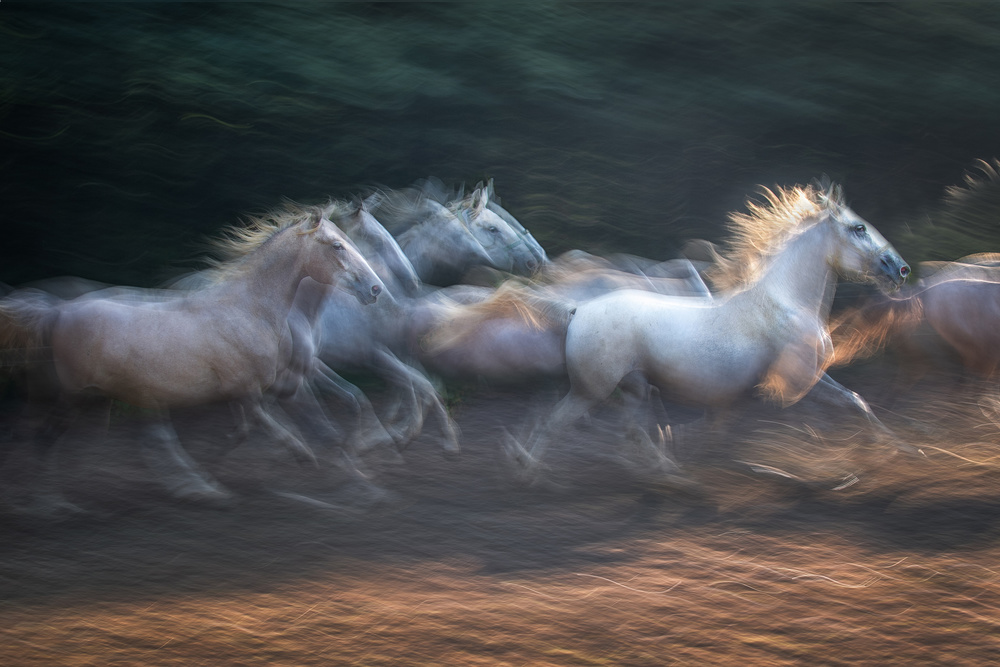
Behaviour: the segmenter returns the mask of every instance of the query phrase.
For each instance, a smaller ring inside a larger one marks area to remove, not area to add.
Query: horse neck
[[[398,238],[399,243],[421,281],[430,284],[457,282],[469,265],[469,254],[455,242],[452,231],[441,224],[427,222],[412,228]]]
[[[294,299],[293,307],[311,324],[315,323],[323,309],[332,288],[331,286],[320,283],[307,277],[300,281]]]
[[[298,235],[293,229],[286,229],[260,249],[245,259],[239,275],[223,287],[229,291],[238,292],[257,316],[276,326],[282,325],[293,305],[299,285],[303,279],[310,276],[308,253],[303,249],[303,244],[310,241],[308,235]]]
[[[812,311],[825,320],[829,313],[836,284],[836,275],[828,261],[834,241],[828,233],[828,226],[821,223],[813,226],[789,241],[785,247],[775,255],[765,269],[760,279],[746,291],[747,296],[758,302],[769,301],[784,307]]]

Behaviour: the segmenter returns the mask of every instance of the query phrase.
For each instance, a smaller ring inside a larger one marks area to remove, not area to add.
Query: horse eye
[[[861,234],[867,231],[865,225],[859,223],[854,226],[853,229],[856,233]]]
[[[488,229],[489,232],[494,233],[498,232],[498,228],[495,226],[490,226]]]
[[[333,243],[333,247],[336,249],[340,250],[343,247],[341,242],[337,241]]]

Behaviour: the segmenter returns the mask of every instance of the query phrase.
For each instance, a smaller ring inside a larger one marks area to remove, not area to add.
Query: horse
[[[463,185],[452,196],[444,195],[444,190],[440,182],[429,179],[424,184],[424,192],[447,199],[447,206],[463,220],[490,255],[495,268],[514,275],[531,277],[549,263],[546,252],[522,224],[501,206],[496,196],[492,178],[486,184],[478,183],[469,195],[465,195]]]
[[[566,329],[575,307],[570,301],[538,293],[529,285],[509,280],[496,289],[472,286],[459,286],[441,290],[423,300],[423,307],[416,310],[409,321],[408,336],[411,353],[428,372],[452,382],[481,381],[503,385],[533,385],[565,377],[564,341]]]
[[[525,246],[534,257],[538,265],[536,270],[542,270],[550,261],[544,248],[538,243],[530,232],[511,214],[501,204],[500,198],[495,194],[494,183],[493,179],[489,179],[485,185],[476,187],[485,187],[488,200],[487,208],[506,222],[521,238]]]
[[[762,190],[764,202],[748,202],[749,212],[731,214],[730,262],[723,264],[714,282],[723,288],[713,299],[672,296],[637,290],[617,290],[579,305],[567,329],[565,353],[570,388],[544,421],[531,432],[527,446],[515,441],[508,444],[509,452],[527,471],[538,471],[545,448],[553,436],[608,398],[622,382],[634,376],[657,388],[662,396],[677,403],[718,409],[730,406],[753,389],[764,397],[787,407],[817,388],[832,404],[855,408],[886,436],[890,433],[875,416],[863,398],[841,386],[825,373],[833,353],[827,320],[837,278],[874,283],[885,291],[898,290],[911,269],[878,231],[846,206],[840,186],[826,184]]]
[[[551,262],[532,280],[509,279],[495,289],[465,285],[446,288],[426,297],[408,320],[411,353],[425,370],[448,383],[466,384],[472,382],[504,390],[539,392],[557,391],[566,385],[565,339],[568,325],[578,304],[614,290],[632,288],[677,295],[712,296],[700,276],[687,259],[671,260],[670,278],[640,275],[619,270],[608,261],[581,251],[570,251]],[[641,449],[648,450],[665,463],[666,456],[649,435],[650,414],[642,411],[649,405],[649,387],[633,380],[622,387],[626,405],[624,430]]]
[[[382,283],[345,235],[315,207],[302,207],[253,218],[247,226],[227,228],[219,242],[233,258],[218,263],[206,287],[185,292],[157,291],[149,299],[141,289],[102,298],[100,292],[53,307],[42,307],[35,301],[5,299],[0,302],[0,345],[28,349],[46,344],[64,396],[95,392],[142,409],[148,417],[144,451],[147,461],[169,471],[160,481],[175,498],[214,502],[227,501],[232,495],[196,464],[181,446],[168,418],[170,408],[224,401],[239,403],[299,457],[313,458],[311,451],[265,412],[260,401],[290,357],[287,319],[301,282],[306,278],[350,291],[361,304],[374,304],[383,289]],[[45,444],[46,454],[51,454],[52,442]]]
[[[480,267],[520,275],[532,275],[542,264],[536,256],[541,249],[534,250],[527,241],[530,235],[517,233],[499,212],[499,206],[490,207],[489,189],[479,186],[472,194],[455,199],[438,181],[427,180],[416,187],[386,192],[373,214],[393,234],[424,284],[443,287],[461,283],[470,270]]]
[[[359,246],[387,287],[385,297],[373,307],[361,307],[343,294],[331,293],[319,308],[315,340],[317,361],[321,366],[320,377],[325,379],[325,386],[352,404],[360,424],[370,432],[384,431],[368,400],[360,390],[339,376],[336,371],[359,371],[373,373],[383,378],[396,393],[398,399],[386,423],[392,440],[401,448],[420,432],[426,412],[433,414],[441,425],[443,449],[449,454],[459,451],[457,427],[450,418],[439,394],[424,374],[405,360],[409,359],[403,333],[414,309],[418,307],[422,284],[414,268],[395,239],[372,214],[371,210],[381,210],[383,194],[379,193],[365,200],[345,230]],[[404,402],[408,407],[405,417],[392,419]],[[365,450],[384,442],[380,437],[363,444]]]
[[[459,283],[471,266],[492,266],[492,259],[470,230],[445,205],[434,200],[415,187],[396,190],[384,190],[373,215],[392,233],[423,284],[444,286]]]
[[[885,347],[890,347],[907,361],[902,365],[910,379],[905,383],[912,385],[933,366],[945,366],[953,355],[964,369],[983,378],[994,378],[1000,368],[1000,253],[978,253],[950,262],[924,262],[919,265],[921,280],[898,297],[874,298],[842,315],[832,330],[837,350],[835,364],[842,365],[860,357],[870,356]]]

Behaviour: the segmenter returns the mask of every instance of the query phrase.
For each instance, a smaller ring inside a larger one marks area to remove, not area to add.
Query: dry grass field
[[[330,472],[301,468],[258,439],[220,458],[214,445],[228,428],[225,416],[206,410],[179,419],[182,441],[240,498],[232,509],[214,509],[174,503],[161,493],[135,451],[132,426],[121,418],[106,436],[83,423],[70,438],[61,465],[63,487],[90,515],[52,525],[8,514],[0,528],[0,665],[357,665],[986,664],[1000,658],[1000,397],[994,388],[931,379],[881,409],[887,423],[927,455],[915,458],[869,442],[850,419],[802,407],[750,410],[726,436],[709,436],[692,427],[676,431],[675,444],[696,487],[676,487],[643,472],[640,459],[613,446],[614,419],[610,411],[566,434],[552,449],[544,484],[528,486],[518,482],[501,452],[501,428],[521,421],[535,397],[481,391],[465,393],[453,407],[466,448],[458,459],[445,459],[427,434],[405,451],[405,463],[374,454],[367,465],[388,495],[375,501]],[[876,397],[889,382],[877,363],[854,374],[853,386]],[[759,473],[734,460],[782,469],[801,481]],[[19,485],[16,456],[3,475],[9,491]],[[851,472],[859,481],[839,491],[830,487]]]

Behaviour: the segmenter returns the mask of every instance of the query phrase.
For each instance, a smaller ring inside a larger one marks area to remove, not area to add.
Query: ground
[[[870,442],[857,421],[803,404],[786,411],[756,409],[744,414],[724,437],[703,433],[695,426],[671,431],[685,469],[697,486],[676,484],[644,470],[641,455],[615,446],[616,419],[608,408],[552,445],[543,484],[519,482],[502,450],[504,426],[512,431],[550,395],[476,389],[458,394],[451,409],[462,430],[462,456],[447,459],[434,444],[434,425],[396,461],[376,453],[365,464],[387,496],[377,500],[345,482],[340,473],[300,466],[259,437],[223,457],[216,456],[229,424],[226,411],[202,410],[177,417],[184,444],[239,498],[232,508],[216,509],[170,501],[141,464],[128,415],[117,415],[107,435],[83,422],[69,438],[60,468],[65,494],[90,514],[53,524],[8,514],[0,525],[0,659],[4,665],[607,664],[982,664],[1000,658],[1000,398],[990,386],[961,387],[948,378],[927,380],[897,397],[885,367],[874,364],[839,378],[870,396],[888,425],[927,456],[898,455],[894,447]],[[748,463],[793,473],[799,480],[752,472]],[[8,491],[19,486],[16,457],[4,473]],[[833,491],[852,472],[858,483]]]

